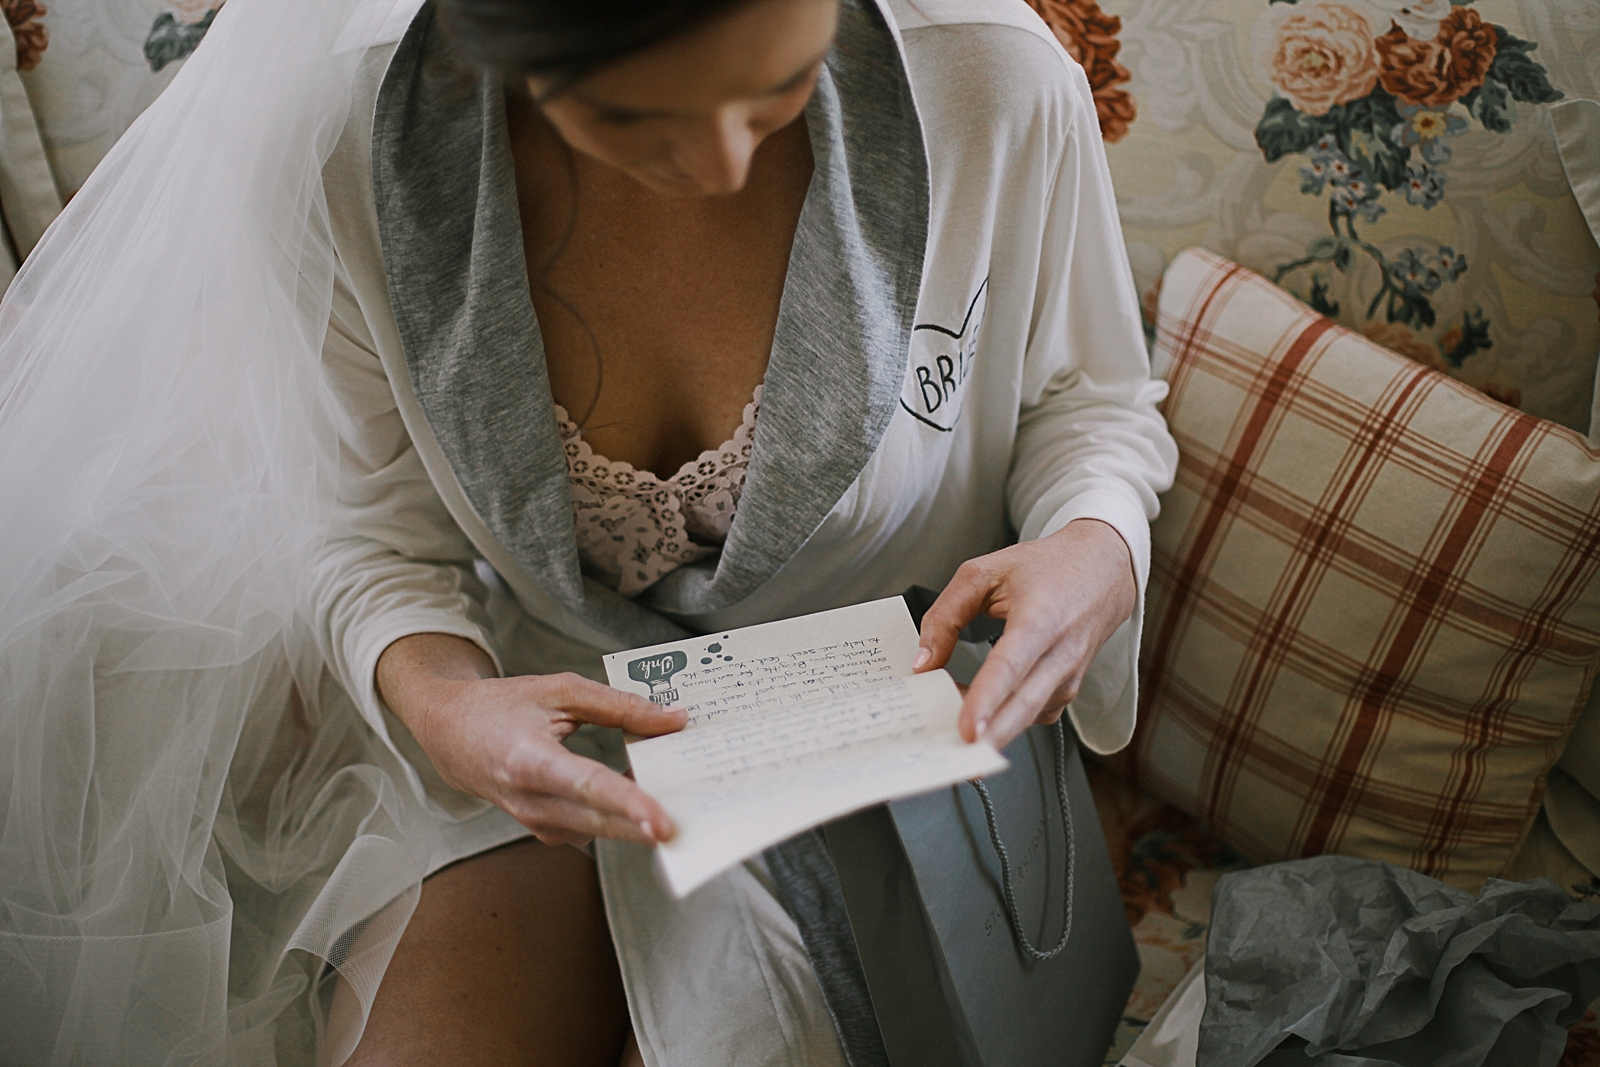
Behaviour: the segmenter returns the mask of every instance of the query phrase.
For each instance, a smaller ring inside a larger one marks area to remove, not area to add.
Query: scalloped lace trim
[[[732,438],[717,449],[707,450],[666,479],[594,453],[561,405],[554,405],[559,431],[564,445],[575,518],[578,553],[587,573],[632,598],[678,567],[705,557],[725,541],[739,502],[747,472],[762,390],[758,385]]]

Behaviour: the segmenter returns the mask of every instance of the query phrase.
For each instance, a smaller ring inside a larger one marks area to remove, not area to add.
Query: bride
[[[599,684],[601,653],[926,588],[944,590],[922,620],[922,671],[943,666],[967,623],[984,613],[1009,624],[966,695],[961,730],[999,743],[1066,710],[1089,748],[1112,752],[1129,738],[1150,517],[1177,459],[1156,406],[1088,84],[1022,0],[433,0],[230,1],[185,69],[115,148],[23,268],[0,310],[0,1056],[5,1064],[846,1064],[882,1059],[848,940],[812,903],[831,891],[802,836],[675,902],[652,875],[649,847],[674,833],[663,810],[628,778],[620,737],[681,729],[683,716]]]

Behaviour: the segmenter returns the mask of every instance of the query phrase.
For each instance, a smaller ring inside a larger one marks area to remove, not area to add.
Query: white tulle
[[[375,741],[328,672],[301,613],[302,588],[329,517],[337,453],[319,371],[334,268],[320,170],[348,115],[351,81],[364,46],[393,24],[405,0],[230,0],[186,68],[113,150],[39,245],[0,307],[0,1064],[21,1065],[285,1064],[346,1059],[412,904],[441,819],[405,762]]]

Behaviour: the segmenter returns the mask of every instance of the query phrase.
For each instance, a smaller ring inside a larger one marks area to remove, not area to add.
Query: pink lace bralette
[[[636,596],[675,568],[708,556],[725,541],[741,496],[750,457],[762,390],[758,386],[733,437],[717,449],[706,451],[666,479],[594,453],[562,406],[554,405],[558,428],[564,446],[574,510],[578,553],[586,572],[628,597]]]

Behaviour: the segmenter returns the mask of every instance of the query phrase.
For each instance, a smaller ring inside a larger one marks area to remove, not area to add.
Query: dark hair
[[[508,79],[535,76],[550,79],[556,93],[612,62],[693,29],[749,0],[436,0],[446,26],[464,55],[478,66]]]

